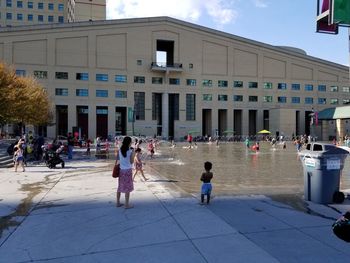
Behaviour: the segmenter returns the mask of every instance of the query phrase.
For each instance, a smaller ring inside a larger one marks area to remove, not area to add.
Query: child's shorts
[[[210,183],[203,183],[202,186],[201,190],[201,194],[207,195],[209,194],[210,196],[212,189],[212,184]]]

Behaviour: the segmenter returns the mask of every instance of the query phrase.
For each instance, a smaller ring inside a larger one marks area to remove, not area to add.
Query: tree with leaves
[[[27,124],[36,125],[47,125],[52,119],[52,109],[49,97],[45,89],[32,77],[27,77],[17,76],[14,70],[2,63],[0,63],[0,124],[3,125],[7,123],[20,123],[23,125]]]

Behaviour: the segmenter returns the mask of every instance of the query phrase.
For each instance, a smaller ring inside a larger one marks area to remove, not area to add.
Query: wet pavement
[[[212,170],[214,174],[213,185],[214,187],[213,194],[218,195],[263,194],[278,197],[279,195],[294,196],[302,197],[304,189],[303,168],[296,150],[293,144],[289,142],[286,149],[282,149],[280,145],[274,148],[267,142],[261,142],[259,153],[247,149],[243,143],[234,142],[220,143],[218,147],[214,144],[202,143],[198,143],[196,147],[188,149],[188,143],[180,143],[174,148],[169,147],[162,143],[158,150],[159,157],[150,163],[154,172],[164,176],[169,180],[173,180],[179,187],[192,194],[197,194],[200,188],[201,183],[199,179],[203,170],[203,165],[205,161],[210,161],[214,164]],[[350,188],[350,158],[347,158],[343,172],[341,187],[345,189]]]

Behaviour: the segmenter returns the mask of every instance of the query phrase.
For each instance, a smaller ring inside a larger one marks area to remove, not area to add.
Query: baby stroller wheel
[[[62,161],[61,166],[63,169],[65,167],[65,163],[66,162]]]

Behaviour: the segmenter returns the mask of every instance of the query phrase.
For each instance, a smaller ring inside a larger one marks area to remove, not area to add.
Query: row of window
[[[52,15],[48,15],[47,18],[47,22],[53,22],[64,23],[64,17],[62,16],[58,16],[56,19],[58,20],[56,21],[55,22],[55,17]],[[37,15],[36,17],[38,22],[45,22],[45,16],[43,15]],[[17,13],[16,17],[17,19],[17,21],[23,21],[24,19],[24,15],[20,13]],[[6,20],[10,20],[14,19],[13,14],[9,12],[7,13],[6,14]],[[34,21],[34,15],[32,14],[27,14],[27,21]]]
[[[58,96],[67,96],[69,95],[68,88],[56,88],[55,91],[55,95]],[[89,95],[89,90],[87,89],[76,89],[76,96],[84,97],[88,97]],[[116,90],[115,93],[115,97],[118,98],[127,98],[127,91],[120,90]],[[98,89],[97,91],[96,89],[96,97],[108,97],[108,90],[102,90]]]
[[[56,88],[55,93],[56,96],[68,96],[69,94],[68,88]],[[85,97],[89,96],[89,89],[76,89],[76,96]],[[121,90],[115,90],[115,98],[127,98],[127,91]],[[103,90],[99,89],[95,93],[96,97],[105,97],[105,98],[109,96],[108,90]],[[211,94],[202,94],[202,101],[213,101],[213,95]],[[277,96],[277,103],[287,103],[289,99],[285,96]],[[289,101],[293,104],[297,104],[301,103],[301,97],[291,97]],[[238,102],[244,102],[243,95],[233,95],[233,101]],[[313,104],[315,99],[311,97],[304,97],[304,104]],[[219,94],[217,98],[218,101],[228,101],[228,95]],[[273,102],[273,96],[262,96],[263,102]],[[258,102],[258,96],[248,96],[248,102]],[[327,98],[318,98],[317,101],[318,104],[327,104]],[[339,104],[339,99],[335,98],[330,98],[330,104],[335,105]],[[343,99],[343,104],[350,104],[350,99]]]
[[[99,73],[95,75],[95,81],[109,82],[109,74],[99,74]],[[114,81],[118,83],[127,83],[127,75],[114,75]],[[89,81],[89,73],[76,73],[75,78],[76,80],[80,80]],[[41,79],[47,79],[47,71],[34,71],[34,77]],[[55,79],[69,79],[69,75],[68,72],[55,72]],[[145,83],[145,76],[134,76],[133,82],[143,84]],[[181,83],[180,78],[169,78],[168,82],[171,85],[180,85]],[[213,85],[212,80],[203,79],[202,82],[202,87],[212,87]],[[163,77],[152,77],[152,84],[163,84]],[[186,86],[197,86],[197,79],[186,79]],[[242,81],[233,81],[233,88],[244,88],[244,82]],[[218,80],[218,87],[228,87],[228,80]],[[263,89],[273,89],[273,82],[263,82]],[[287,90],[287,83],[277,83],[277,90]],[[293,83],[291,86],[291,90],[297,91],[301,90],[301,84]],[[304,84],[304,91],[313,91],[315,87],[311,84]],[[322,84],[317,86],[317,90],[320,92],[327,92],[327,86]],[[248,82],[248,87],[253,89],[258,88],[258,82]],[[339,87],[334,85],[329,88],[329,92],[339,92]],[[15,74],[24,76],[26,74],[25,70],[17,70]],[[346,86],[342,87],[342,92],[350,93],[350,87]]]
[[[25,7],[23,1],[19,0],[15,1],[10,0],[6,0],[6,7],[12,7],[23,8]],[[55,9],[55,4],[53,3],[48,3],[47,6],[47,10],[54,11]],[[37,9],[42,10],[46,9],[45,8],[45,6],[43,2],[38,2],[37,5]],[[34,2],[30,1],[28,1],[26,7],[29,9],[34,9]],[[57,5],[57,10],[60,11],[64,11],[64,4],[60,3],[58,4]],[[15,2],[16,4],[16,5],[14,4]]]

